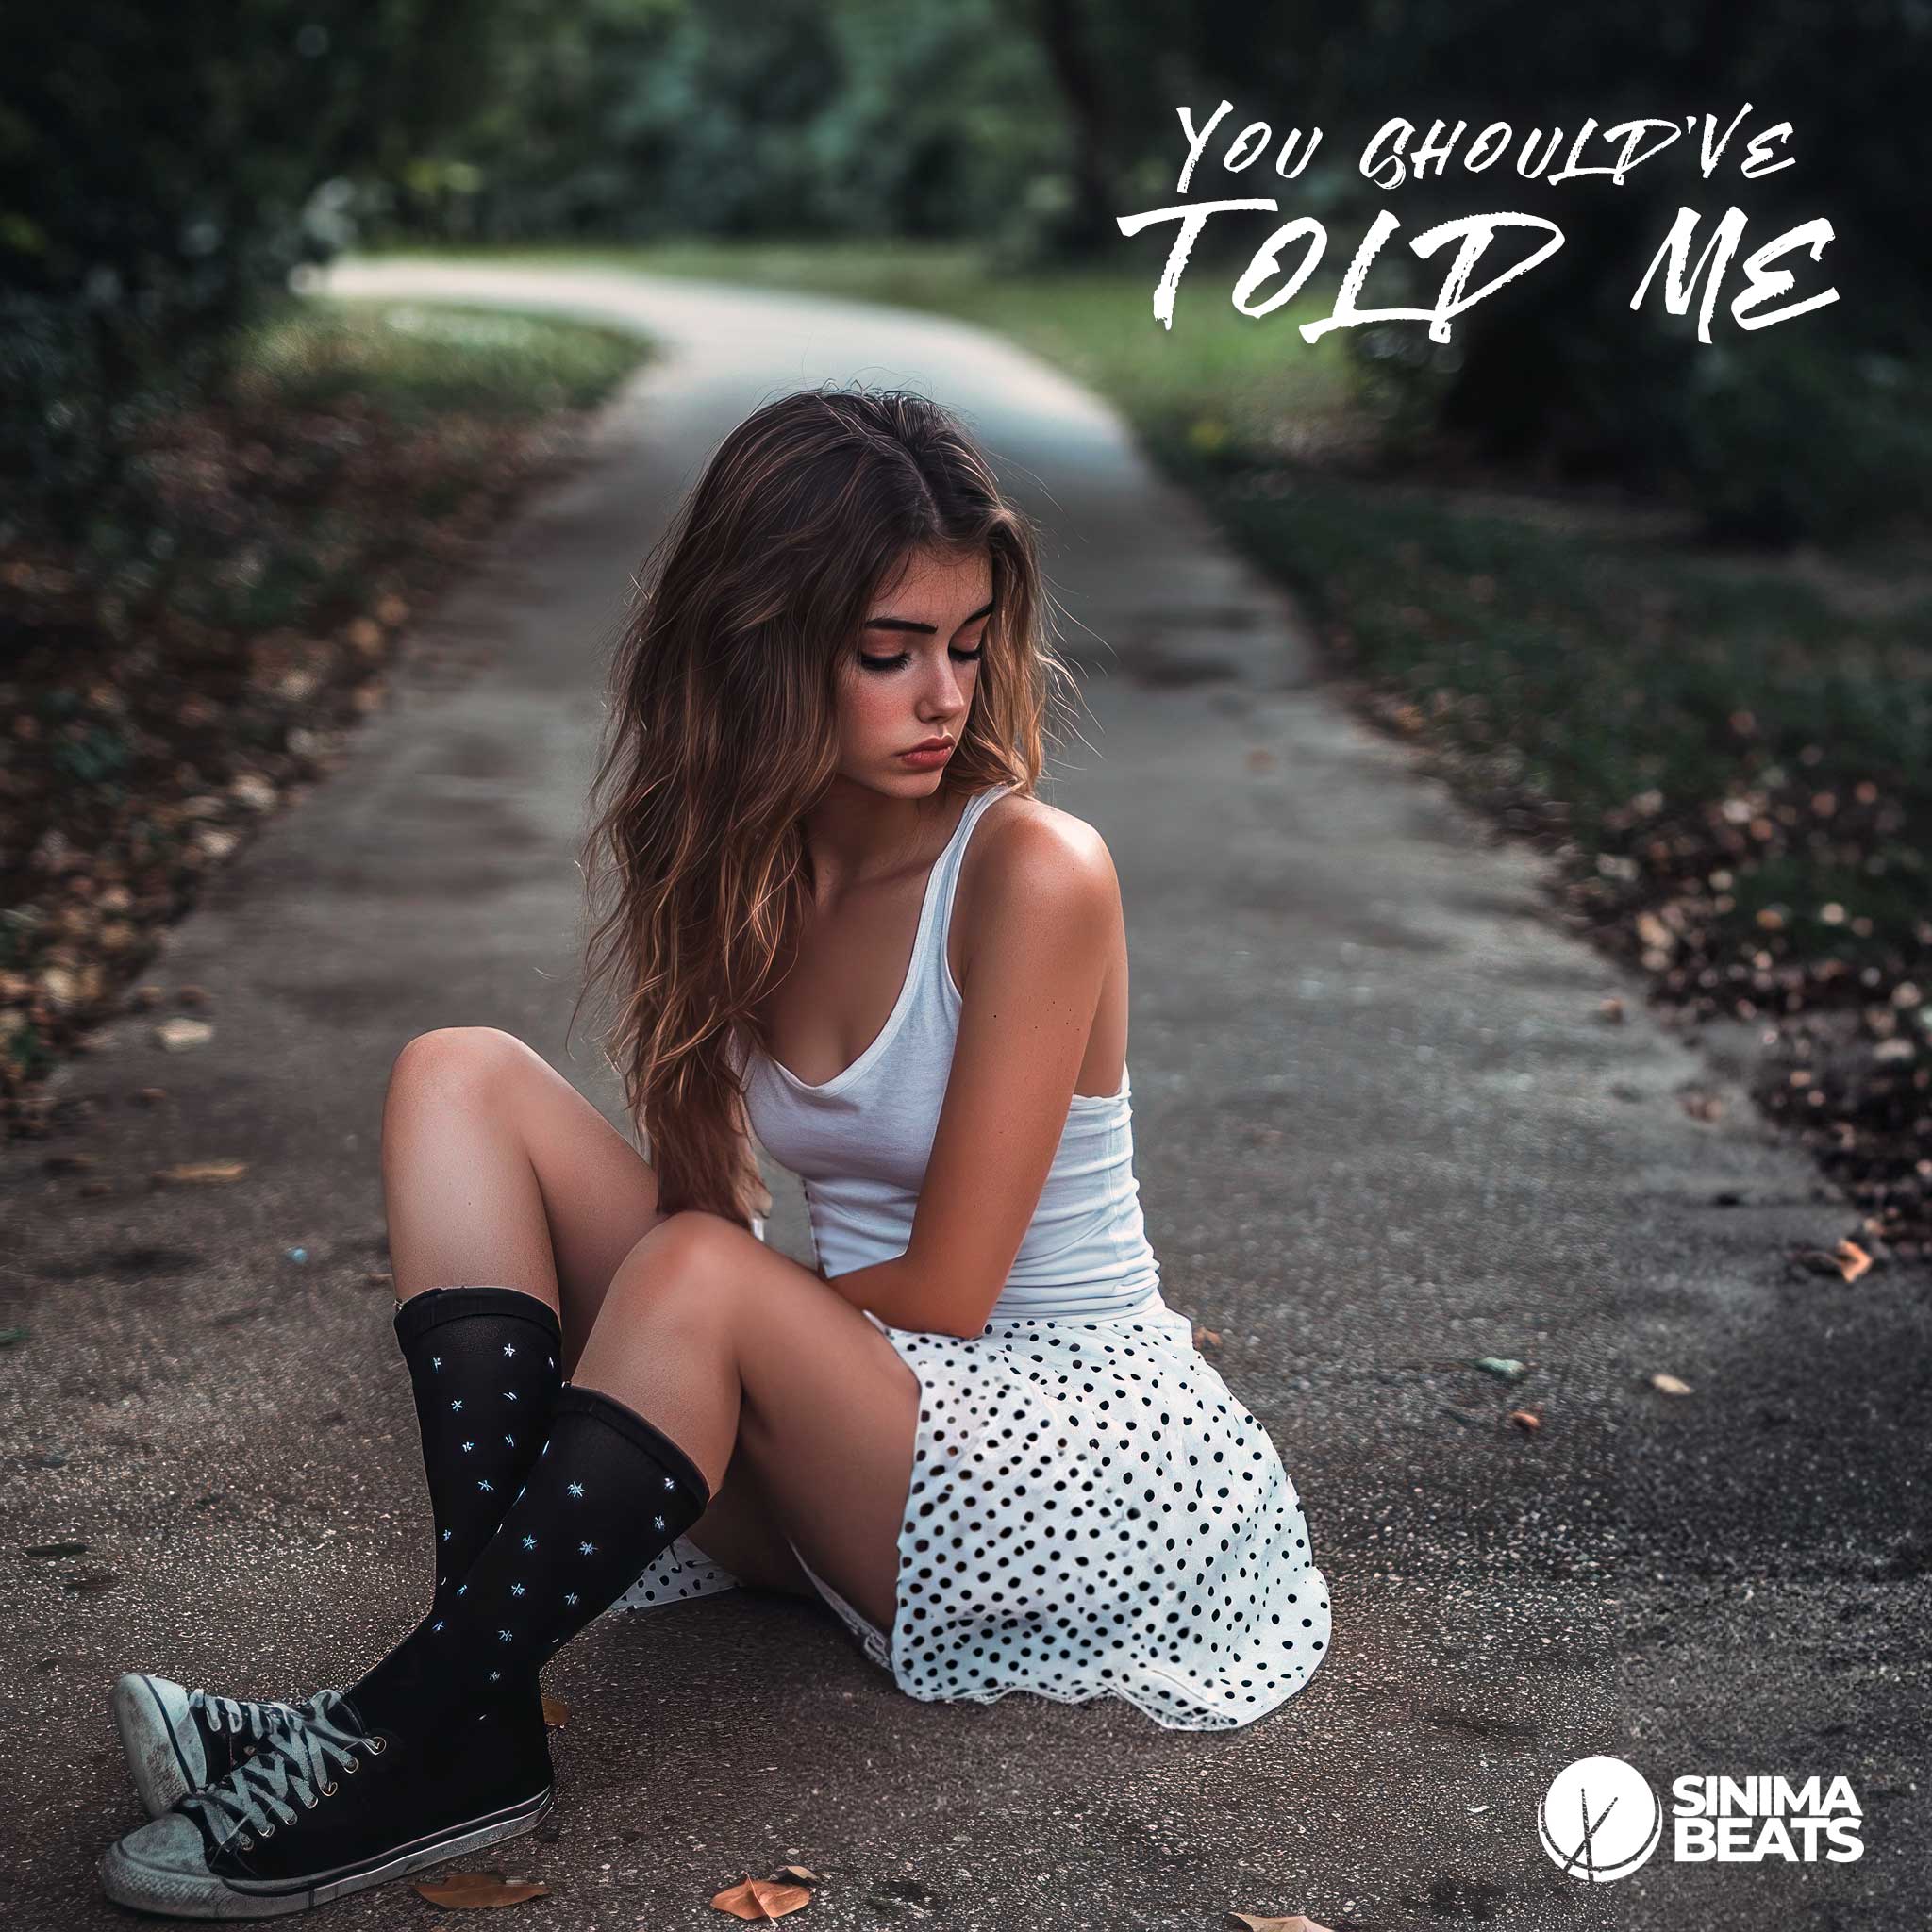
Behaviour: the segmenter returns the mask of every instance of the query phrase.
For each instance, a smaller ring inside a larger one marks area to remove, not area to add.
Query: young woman
[[[1108,848],[1091,827],[1037,799],[1053,655],[1033,535],[958,423],[913,395],[814,391],[767,404],[727,437],[666,535],[618,653],[589,872],[608,908],[591,934],[591,978],[617,995],[610,1047],[648,1162],[535,1053],[491,1029],[446,1028],[409,1041],[396,1061],[382,1125],[399,1345],[412,1375],[438,1541],[429,1609],[358,1682],[291,1706],[249,1704],[130,1674],[112,1707],[153,1821],[112,1846],[100,1869],[113,1899],[181,1916],[237,1917],[290,1912],[532,1829],[553,1799],[538,1669],[606,1608],[645,1608],[734,1583],[823,1595],[906,1693],[919,1699],[1124,1698],[1160,1725],[1207,1729],[1251,1724],[1300,1690],[1326,1652],[1329,1604],[1296,1493],[1264,1428],[1192,1347],[1190,1320],[1163,1304],[1133,1174],[1124,909]],[[805,1182],[817,1272],[763,1246],[755,1140]]]

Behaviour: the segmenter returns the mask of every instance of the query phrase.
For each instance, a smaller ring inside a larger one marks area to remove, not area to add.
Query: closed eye
[[[889,672],[903,668],[911,661],[910,652],[902,652],[893,657],[881,658],[860,654],[858,661],[865,669],[880,672]],[[963,662],[977,662],[982,659],[984,644],[966,650],[951,647],[950,654],[956,660]]]

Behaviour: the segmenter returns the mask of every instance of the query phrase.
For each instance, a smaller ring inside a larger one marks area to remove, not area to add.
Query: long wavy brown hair
[[[1077,691],[1054,645],[1032,523],[1002,494],[987,458],[965,428],[937,403],[906,391],[824,388],[787,395],[762,406],[725,438],[647,559],[612,658],[607,741],[593,780],[585,866],[590,924],[585,991],[603,988],[614,1011],[603,1043],[659,1183],[658,1210],[707,1209],[744,1224],[771,1208],[746,1138],[745,1077],[751,1048],[769,1049],[755,1011],[785,975],[780,964],[813,889],[801,820],[828,788],[837,767],[836,697],[841,660],[855,649],[871,605],[916,552],[991,556],[994,601],[974,698],[941,789],[953,794],[1005,781],[1034,796],[1061,690]]]

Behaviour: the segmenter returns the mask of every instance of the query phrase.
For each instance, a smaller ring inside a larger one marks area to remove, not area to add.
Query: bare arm
[[[979,942],[966,989],[947,1088],[907,1250],[901,1257],[833,1278],[832,1287],[891,1325],[970,1337],[979,1335],[1012,1270],[1062,1135],[1122,915],[1118,879],[1103,841],[1079,822],[1027,818],[1002,826],[1001,850],[989,869]]]

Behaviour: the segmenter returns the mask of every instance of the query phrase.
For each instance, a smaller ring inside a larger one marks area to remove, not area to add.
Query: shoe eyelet
[[[254,1848],[254,1840],[242,1835],[238,1840],[241,1847],[245,1850]]]
[[[388,1748],[386,1740],[379,1738],[370,1740],[369,1748],[373,1755],[380,1755]]]
[[[339,1788],[337,1782],[333,1780],[321,1787],[321,1796],[333,1796]]]
[[[275,1835],[275,1827],[272,1824],[260,1828],[260,1837],[265,1840],[271,1838]]]
[[[342,1769],[346,1774],[353,1774],[359,1770],[359,1761],[354,1758],[350,1758],[344,1762]]]

